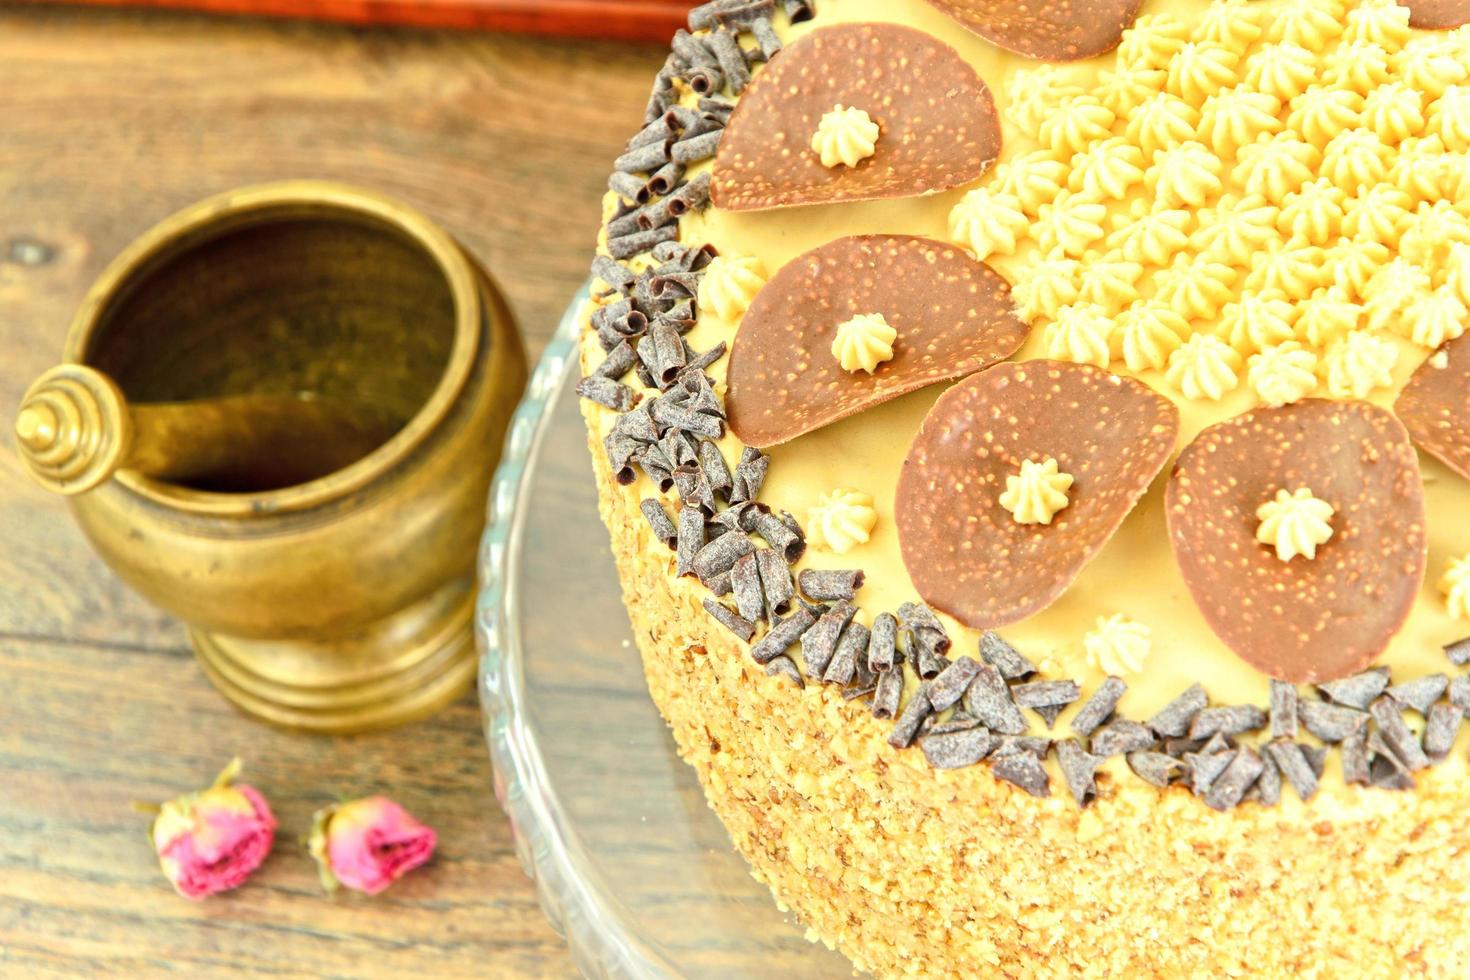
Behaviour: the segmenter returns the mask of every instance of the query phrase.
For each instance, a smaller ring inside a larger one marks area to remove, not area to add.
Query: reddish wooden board
[[[368,25],[373,24],[468,30],[490,30],[605,39],[667,42],[678,28],[686,25],[687,11],[696,4],[691,0],[24,0],[33,4],[85,4],[101,6],[192,10],[210,13],[322,20]]]

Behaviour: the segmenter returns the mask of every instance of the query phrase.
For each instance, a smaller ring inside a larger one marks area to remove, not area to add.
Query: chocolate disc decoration
[[[958,187],[980,177],[1001,152],[1001,130],[992,94],[972,68],[949,46],[924,32],[891,23],[845,24],[815,31],[784,49],[755,80],[740,100],[723,132],[713,170],[713,199],[718,208],[747,211],[799,205],[907,197]],[[823,116],[838,105],[865,110],[880,129],[872,155],[853,166],[825,167],[809,144]]]
[[[1310,399],[1284,407],[1257,409],[1204,430],[1179,458],[1168,485],[1166,504],[1171,544],[1189,590],[1213,631],[1240,657],[1271,677],[1296,683],[1328,681],[1355,673],[1377,657],[1406,620],[1423,578],[1427,561],[1424,500],[1417,456],[1402,425],[1391,413],[1368,403]],[[1315,557],[1280,560],[1274,550],[1256,541],[1258,507],[1282,489],[1304,488],[1333,507],[1331,538],[1317,547]]]
[[[1050,605],[1065,590],[1121,524],[1172,454],[1178,430],[1178,409],[1143,384],[1086,364],[1040,360],[996,365],[959,383],[938,400],[924,421],[903,465],[894,508],[903,558],[916,589],[927,603],[975,629],[998,627],[1024,618]],[[1067,506],[1055,514],[1050,525],[1020,525],[999,502],[1007,477],[1017,473],[1023,460],[1056,459],[1060,470],[1073,476]]]
[[[1401,393],[1395,405],[1395,411],[1417,444],[1466,478],[1470,480],[1470,332],[1445,345],[1419,367]]]
[[[1091,57],[1111,50],[1119,44],[1123,34],[1137,19],[1143,0],[1035,0],[1029,3],[1018,0],[927,0],[930,4],[947,14],[967,28],[1002,48],[1030,58],[1051,61],[1072,61]],[[1427,5],[1437,0],[1417,0]]]
[[[1470,22],[1470,0],[1398,0],[1400,6],[1408,8],[1410,12],[1410,26],[1420,29],[1452,29]]]
[[[726,407],[731,430],[747,445],[763,448],[786,441],[867,408],[931,384],[969,374],[1005,358],[1021,347],[1028,327],[1015,314],[1009,285],[999,274],[958,248],[923,237],[880,235],[841,238],[799,256],[780,269],[758,294],[743,317],[730,355]],[[897,332],[892,357],[871,373],[845,371],[830,350],[838,326],[852,317],[880,313]]]

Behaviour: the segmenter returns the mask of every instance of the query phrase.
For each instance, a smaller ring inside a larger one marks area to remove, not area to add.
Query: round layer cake
[[[718,0],[691,11],[610,181],[582,347],[584,409],[605,518],[652,694],[739,851],[810,933],[877,975],[1078,974],[1461,975],[1470,969],[1470,783],[1462,721],[1470,701],[1470,61],[1470,4],[1460,0],[817,0]]]

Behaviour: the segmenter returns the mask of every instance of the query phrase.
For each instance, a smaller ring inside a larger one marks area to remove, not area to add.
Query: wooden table
[[[30,486],[14,453],[9,418],[29,380],[56,361],[71,312],[94,277],[123,246],[155,221],[202,196],[259,180],[314,176],[346,180],[398,196],[445,224],[493,270],[512,303],[534,356],[586,268],[607,166],[637,122],[661,53],[654,48],[204,19],[191,16],[0,7],[0,641],[0,975],[149,974],[176,971],[204,975],[570,976],[575,970],[518,866],[506,821],[494,801],[477,705],[470,694],[434,720],[383,735],[331,739],[276,732],[235,714],[200,676],[178,624],[128,592],[91,553],[61,502]],[[237,892],[196,904],[176,896],[159,874],[132,799],[159,800],[205,784],[233,753],[246,759],[246,777],[272,800],[281,824],[275,851],[257,877]],[[314,809],[338,795],[388,791],[441,832],[435,863],[375,899],[324,896],[299,841]]]

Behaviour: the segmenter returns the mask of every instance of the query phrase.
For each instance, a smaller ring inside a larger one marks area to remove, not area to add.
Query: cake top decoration
[[[998,273],[952,246],[924,238],[905,236],[857,236],[838,239],[795,258],[775,274],[746,311],[731,351],[726,405],[732,430],[747,445],[765,447],[778,444],[898,396],[946,379],[961,377],[1010,356],[1022,343],[1028,330],[1015,314],[1008,285]],[[893,356],[872,373],[846,371],[831,352],[839,325],[858,315],[880,314],[895,333]]]
[[[1111,50],[1119,44],[1125,30],[1137,19],[1143,0],[1045,0],[1024,4],[1011,0],[928,0],[931,4],[974,32],[1002,48],[1027,57],[1049,61],[1070,61],[1088,58]]]
[[[999,364],[961,382],[937,401],[914,440],[898,481],[895,514],[903,557],[916,589],[929,604],[973,628],[989,628],[1017,621],[1053,603],[1112,535],[1174,451],[1179,414],[1172,404],[1141,383],[1091,366],[1052,360]],[[1056,512],[1048,526],[1019,524],[998,500],[1007,478],[1016,474],[1024,460],[1049,458],[1073,478],[1067,507]]]
[[[1421,365],[1398,397],[1395,411],[1417,444],[1466,478],[1470,480],[1470,334],[1465,334],[1444,346]]]
[[[1427,556],[1424,500],[1417,457],[1402,426],[1388,411],[1364,402],[1332,402],[1312,399],[1279,408],[1260,408],[1206,429],[1180,456],[1168,485],[1166,504],[1171,543],[1186,584],[1209,625],[1228,647],[1267,676],[1295,682],[1315,682],[1343,677],[1367,665],[1380,654],[1405,620],[1424,576]],[[1258,518],[1262,504],[1278,491],[1301,489],[1332,508],[1330,537],[1313,530],[1324,511],[1306,498],[1291,498]],[[1269,535],[1275,550],[1257,544],[1258,521],[1271,519],[1286,538]],[[1316,541],[1313,560],[1287,560],[1295,545]],[[1288,523],[1300,523],[1301,535],[1286,533]]]
[[[1001,133],[993,96],[978,75],[951,47],[921,31],[892,23],[845,24],[815,31],[785,49],[754,80],[732,114],[721,138],[713,172],[713,197],[717,206],[734,212],[800,205],[906,197],[957,187],[979,178],[1000,153]],[[830,167],[811,149],[812,141],[835,106],[861,106],[879,130],[870,154],[853,165]]]
[[[1437,30],[1454,28],[1470,23],[1470,0],[1399,0],[1400,4],[1410,10],[1409,24],[1414,28]]]

